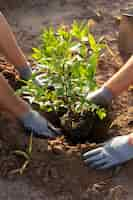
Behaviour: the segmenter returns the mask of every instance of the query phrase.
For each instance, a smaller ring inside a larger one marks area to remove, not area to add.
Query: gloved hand
[[[84,162],[89,165],[91,166],[89,167],[95,168],[100,170],[110,168],[114,166],[116,166],[126,162],[127,161],[131,159],[133,159],[133,142],[131,145],[130,141],[131,133],[130,135],[118,136],[109,141],[103,145],[103,147],[96,148],[95,150],[92,150],[85,153],[83,155]]]
[[[93,102],[91,103],[94,103],[98,105],[100,105],[106,107],[110,105],[113,98],[113,96],[110,90],[106,87],[101,87],[101,88],[97,90],[94,92],[88,94],[87,99],[88,100]]]
[[[30,66],[25,66],[17,68],[18,71],[21,79],[27,81],[29,78],[30,80],[30,78],[32,75],[32,70]]]
[[[61,134],[56,128],[43,117],[37,112],[31,109],[30,111],[24,114],[20,117],[19,118],[19,119],[25,128],[26,129],[32,132],[35,137],[44,138],[53,138],[57,136],[60,136]]]

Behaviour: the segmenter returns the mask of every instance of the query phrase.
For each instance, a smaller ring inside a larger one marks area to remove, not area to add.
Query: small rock
[[[111,199],[116,200],[114,199],[118,200],[117,199],[123,200],[127,199],[127,195],[128,195],[127,191],[125,190],[123,186],[119,185],[115,187],[110,189],[109,194],[107,198],[107,200],[113,200]]]
[[[52,147],[52,151],[56,154],[60,154],[64,153],[63,148],[60,144],[60,146],[58,145],[59,146],[54,146]]]

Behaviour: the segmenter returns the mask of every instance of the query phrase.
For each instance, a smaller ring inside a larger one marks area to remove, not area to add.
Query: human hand
[[[103,145],[103,146],[87,152],[83,154],[83,158],[85,163],[91,167],[94,168],[101,170],[103,169],[107,169],[112,167],[117,166],[131,159],[133,159],[133,144],[130,144],[130,135],[125,135],[123,136],[118,136],[109,141]]]
[[[113,96],[110,90],[106,87],[101,87],[101,88],[97,90],[94,92],[89,93],[87,97],[87,100],[91,101],[91,102],[101,106],[107,107],[111,104],[113,97]]]
[[[20,115],[19,119],[23,125],[25,129],[31,131],[33,134],[33,136],[41,138],[55,138],[56,136],[60,136],[61,134],[59,130],[58,130],[49,122],[36,111],[35,111],[31,109],[30,111],[25,113],[21,116]]]

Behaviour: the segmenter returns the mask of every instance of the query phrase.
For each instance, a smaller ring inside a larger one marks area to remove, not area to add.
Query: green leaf
[[[93,35],[89,33],[89,42],[91,49],[95,52],[97,48],[97,45],[95,39]]]
[[[102,120],[107,116],[107,114],[104,108],[100,108],[96,110],[96,112],[99,118]]]

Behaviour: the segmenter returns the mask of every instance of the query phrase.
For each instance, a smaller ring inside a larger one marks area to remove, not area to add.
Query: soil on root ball
[[[70,128],[69,124],[68,119],[63,119],[59,117],[58,113],[54,112],[46,113],[48,112],[41,112],[41,114],[47,118],[52,124],[64,134],[65,138],[69,144],[75,145],[79,143],[84,143],[88,142],[93,143],[99,143],[103,142],[108,139],[109,139],[109,136],[108,131],[112,122],[112,117],[110,112],[108,112],[106,117],[102,120],[101,120],[94,111],[93,113],[89,111],[78,117],[77,118],[74,123],[75,123],[73,128]]]
[[[108,131],[111,124],[112,123],[111,116],[108,112],[107,116],[102,120],[100,119],[94,111],[93,113],[89,111],[85,113],[84,114],[84,115],[78,118],[80,119],[76,122],[76,124],[75,128],[72,128],[72,130],[66,130],[65,128],[66,137],[69,142],[72,142],[72,144],[82,143],[89,142],[96,143],[100,143],[108,139],[109,138]]]

